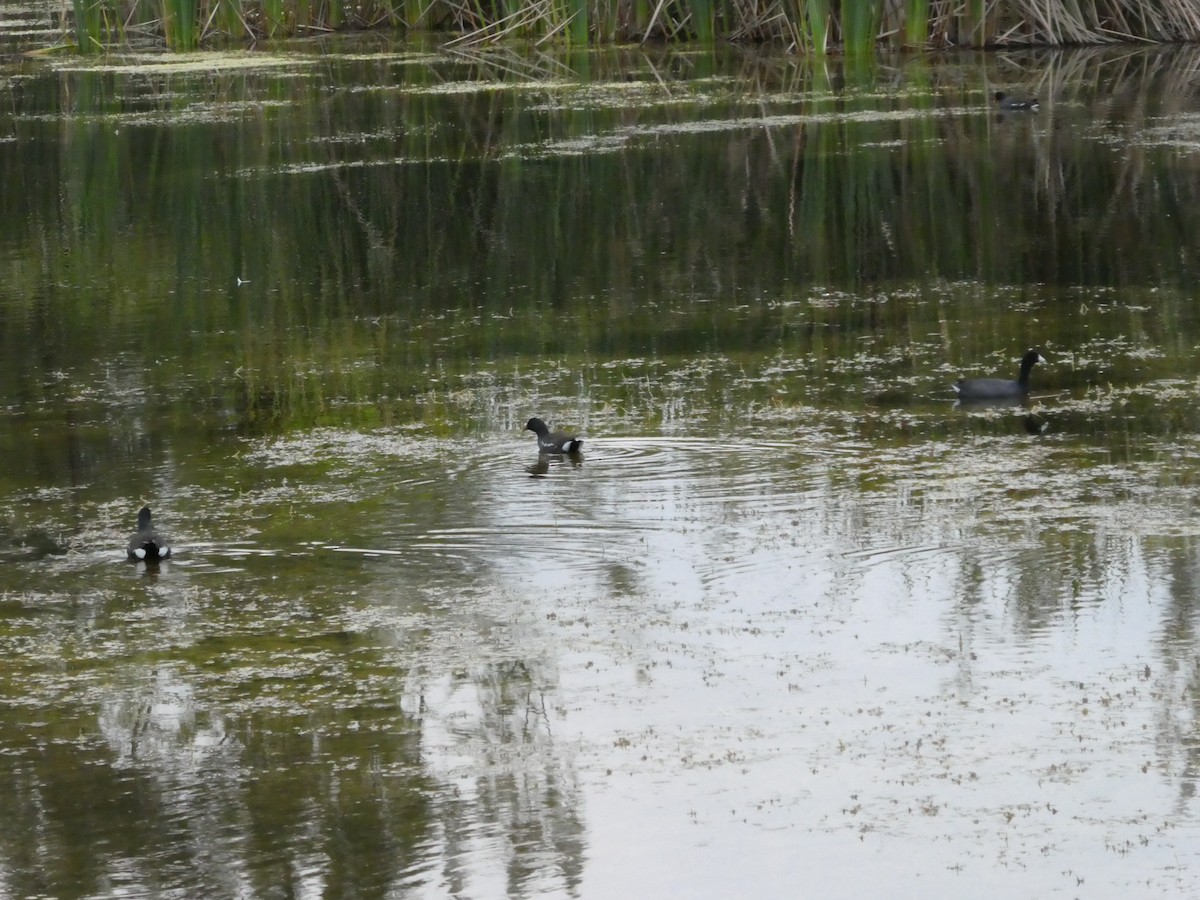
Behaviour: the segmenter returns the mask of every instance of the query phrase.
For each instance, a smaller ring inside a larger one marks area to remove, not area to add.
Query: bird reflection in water
[[[552,468],[570,468],[574,469],[581,468],[583,461],[583,453],[576,452],[564,454],[539,453],[534,462],[525,468],[531,477],[541,477],[549,474]]]
[[[1045,433],[1049,427],[1049,421],[1042,415],[1029,409],[1028,397],[1013,399],[956,400],[953,405],[954,409],[965,413],[986,411],[986,410],[1023,408],[1027,411],[1020,418],[1025,432],[1030,435],[1037,435]]]

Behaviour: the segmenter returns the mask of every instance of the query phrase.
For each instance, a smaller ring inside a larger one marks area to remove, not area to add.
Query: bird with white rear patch
[[[129,560],[137,562],[156,563],[171,556],[171,549],[164,538],[153,527],[150,507],[144,506],[138,513],[138,530],[130,539],[127,549],[127,556]]]
[[[551,432],[545,422],[538,417],[529,418],[524,430],[533,431],[537,436],[539,452],[557,454],[574,454],[579,452],[582,446],[583,440],[576,435],[563,432]]]
[[[1010,111],[1020,111],[1037,112],[1040,107],[1037,97],[1017,97],[1008,95],[998,90],[994,95],[995,102],[1001,110]]]

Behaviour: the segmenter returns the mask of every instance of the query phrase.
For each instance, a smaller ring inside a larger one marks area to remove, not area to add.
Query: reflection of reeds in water
[[[77,41],[86,52],[113,38],[112,22],[156,22],[169,48],[189,51],[207,37],[281,36],[351,27],[389,27],[456,32],[473,41],[513,38],[569,41],[696,40],[706,43],[718,38],[781,42],[820,55],[837,46],[850,55],[865,54],[881,43],[896,46],[994,46],[1028,44],[1066,45],[1135,40],[1168,41],[1195,40],[1200,36],[1200,14],[1188,0],[1158,0],[1130,5],[1120,0],[1100,0],[1084,10],[1068,0],[1008,0],[989,11],[984,0],[930,6],[929,0],[844,0],[761,0],[755,3],[715,2],[711,0],[510,0],[366,0],[354,4],[334,0],[73,0]]]
[[[1182,364],[1181,351],[1199,340],[1187,274],[1199,267],[1200,191],[1188,159],[1150,144],[1158,124],[1185,105],[1196,57],[1152,52],[1071,54],[1039,70],[1042,114],[1002,121],[985,106],[986,90],[939,82],[943,70],[929,69],[926,88],[901,95],[832,90],[853,76],[834,63],[816,70],[775,60],[734,75],[788,101],[758,121],[744,105],[689,84],[728,74],[701,56],[646,52],[637,68],[616,66],[595,53],[593,92],[538,96],[545,106],[530,129],[521,94],[513,91],[440,93],[446,70],[379,70],[378,91],[349,94],[343,107],[319,102],[319,91],[305,79],[258,83],[249,75],[216,76],[196,91],[232,95],[243,87],[289,103],[286,120],[268,116],[225,127],[92,128],[91,121],[124,122],[104,71],[73,80],[58,167],[46,167],[42,146],[10,147],[5,172],[15,185],[50,179],[54,189],[26,196],[20,213],[0,224],[11,245],[42,252],[32,235],[58,234],[63,281],[72,292],[46,286],[38,266],[14,267],[9,277],[21,321],[62,323],[47,337],[14,325],[0,374],[38,393],[60,364],[55,360],[105,358],[104,345],[170,348],[173,361],[150,370],[162,379],[137,394],[153,410],[177,397],[208,406],[252,434],[335,420],[365,425],[452,420],[482,360],[509,362],[514,373],[537,369],[530,361],[622,358],[648,353],[670,360],[714,352],[756,364],[758,353],[803,351],[828,367],[859,341],[948,333],[954,364],[986,362],[1034,342],[1077,348],[1084,325],[1124,314],[1089,286],[1141,284],[1160,287],[1143,322],[1127,326],[1170,348],[1164,360],[1145,364],[1155,378]],[[535,75],[529,54],[460,51],[451,81],[470,87]],[[633,74],[661,96],[679,97],[669,108],[595,99],[619,74]],[[182,177],[214,167],[213,135],[229,150],[217,178]],[[561,137],[581,145],[582,152],[547,149]],[[980,86],[992,80],[986,64],[966,77]],[[588,152],[619,140],[636,152]],[[1121,214],[1176,203],[1168,215]],[[1119,133],[1125,150],[1115,155],[1103,135]],[[622,402],[633,387],[607,387]],[[185,78],[173,79],[173,92],[185,93]]]

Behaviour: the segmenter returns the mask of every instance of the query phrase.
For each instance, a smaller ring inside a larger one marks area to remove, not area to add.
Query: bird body
[[[145,506],[138,513],[138,530],[130,539],[127,549],[127,558],[133,561],[143,561],[149,563],[156,563],[163,559],[168,559],[171,554],[171,549],[162,536],[154,529],[151,519],[151,509]]]
[[[997,91],[994,95],[995,102],[1002,110],[1015,111],[1038,111],[1040,107],[1037,98],[1015,97],[1009,95],[1001,91]]]
[[[993,378],[960,379],[952,386],[960,400],[975,401],[1021,399],[1028,395],[1029,389],[1030,373],[1035,364],[1046,361],[1036,349],[1030,349],[1022,359],[1019,376],[1016,380]]]
[[[583,440],[575,435],[562,432],[551,432],[545,422],[539,418],[533,417],[526,423],[525,430],[533,431],[537,437],[539,452],[560,454],[564,453],[571,454],[579,452],[582,446]]]

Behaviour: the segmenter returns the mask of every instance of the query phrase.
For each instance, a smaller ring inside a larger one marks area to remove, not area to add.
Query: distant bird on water
[[[1012,111],[1037,111],[1040,109],[1038,98],[1020,97],[1011,96],[1001,91],[997,91],[994,95],[995,102],[1001,110]]]
[[[538,417],[529,418],[524,430],[533,431],[537,436],[538,448],[541,453],[570,454],[579,452],[582,446],[583,440],[575,435],[562,432],[551,432],[545,422]]]
[[[161,560],[170,558],[171,550],[164,537],[159,534],[152,525],[150,508],[145,506],[139,511],[137,531],[130,539],[127,549],[128,560],[136,561],[143,561],[147,563],[156,563]]]
[[[1046,362],[1037,349],[1029,349],[1022,359],[1019,376],[1016,380],[993,378],[960,379],[953,386],[959,400],[965,401],[1019,400],[1027,396],[1029,392],[1030,373],[1034,365]]]

